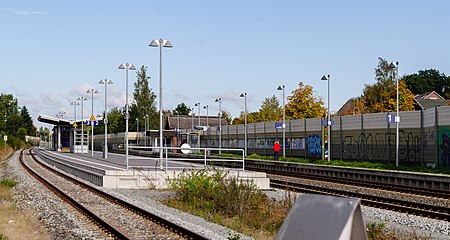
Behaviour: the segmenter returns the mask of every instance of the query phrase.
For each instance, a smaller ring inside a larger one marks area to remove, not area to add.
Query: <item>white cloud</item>
[[[47,12],[39,11],[30,11],[17,9],[9,8],[5,8],[4,11],[7,11],[17,15],[24,15],[22,16],[31,15],[45,15],[49,14]]]

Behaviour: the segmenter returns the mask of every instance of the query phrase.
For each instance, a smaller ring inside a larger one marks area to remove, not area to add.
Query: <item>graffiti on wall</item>
[[[440,127],[439,130],[439,141],[438,145],[439,151],[438,156],[438,165],[441,166],[450,166],[450,128],[448,127]]]
[[[396,143],[395,144],[396,138],[395,133],[361,133],[358,135],[345,136],[343,140],[343,154],[344,159],[354,159],[362,161],[395,161]],[[421,144],[421,140],[420,136],[416,135],[412,132],[406,132],[403,130],[399,130],[399,161],[406,162],[411,162],[420,161]]]
[[[307,147],[307,152],[308,156],[311,156],[316,157],[322,154],[321,138],[320,135],[316,134],[312,135],[308,135],[307,139],[306,137]]]

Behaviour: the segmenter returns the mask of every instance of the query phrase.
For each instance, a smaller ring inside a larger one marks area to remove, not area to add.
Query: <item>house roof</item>
[[[423,110],[432,108],[436,106],[441,106],[448,105],[450,102],[449,100],[444,100],[426,99],[414,99],[414,100],[421,109]]]
[[[179,128],[180,129],[191,129],[192,125],[197,126],[199,125],[199,116],[179,115],[169,115],[168,118],[168,128],[171,129]],[[205,126],[209,125],[211,127],[215,127],[219,126],[219,120],[218,116],[200,116],[200,126]],[[221,121],[222,126],[227,125],[227,123],[226,119],[222,117]]]
[[[432,92],[421,93],[423,94],[418,94],[414,96],[415,99],[428,100],[446,100],[436,92],[434,91],[430,91]]]

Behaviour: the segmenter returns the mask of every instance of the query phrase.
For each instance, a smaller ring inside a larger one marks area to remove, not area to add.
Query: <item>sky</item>
[[[191,107],[200,102],[202,115],[207,114],[202,106],[209,105],[209,115],[217,115],[219,105],[214,100],[222,97],[222,108],[236,118],[244,108],[244,99],[238,96],[247,92],[247,108],[249,112],[258,111],[264,99],[273,95],[282,100],[282,92],[277,90],[278,85],[285,85],[286,97],[302,82],[313,87],[316,95],[327,101],[327,82],[319,80],[325,74],[330,74],[330,111],[335,112],[350,98],[361,95],[364,86],[375,82],[374,71],[378,63],[378,57],[399,62],[399,75],[405,75],[432,68],[450,75],[450,1],[441,0],[419,1],[415,0],[387,1],[324,1],[240,1],[236,0],[220,1],[93,1],[1,0],[0,8],[0,92],[14,95],[19,101],[19,106],[27,106],[37,126],[46,126],[37,122],[38,115],[54,116],[61,111],[65,111],[64,119],[74,119],[74,107],[69,104],[81,95],[89,98],[84,104],[84,117],[91,115],[91,95],[85,92],[89,89],[97,89],[100,93],[94,96],[94,115],[104,112],[104,86],[97,83],[102,79],[111,79],[114,84],[108,86],[108,108],[125,106],[125,71],[117,68],[122,63],[132,63],[138,68],[145,64],[151,77],[149,85],[159,98],[159,49],[148,46],[152,39],[168,39],[174,48],[162,48],[163,109],[173,109],[182,102]],[[129,93],[131,98],[136,78],[135,71],[129,71]],[[78,119],[81,109],[77,107]],[[196,115],[199,108],[194,107]]]

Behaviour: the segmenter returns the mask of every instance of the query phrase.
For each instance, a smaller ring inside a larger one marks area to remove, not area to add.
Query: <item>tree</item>
[[[191,113],[191,108],[189,107],[184,103],[179,103],[181,104],[178,104],[176,108],[175,108],[173,112],[174,114],[185,115],[189,115],[190,111]]]
[[[26,134],[27,136],[27,130],[23,127],[19,127],[15,135],[16,136],[20,139],[24,141],[25,139]]]
[[[147,68],[143,65],[137,72],[137,79],[134,85],[135,89],[133,94],[134,98],[134,101],[131,105],[130,110],[129,127],[132,129],[136,129],[136,118],[139,122],[139,126],[144,126],[144,116],[148,115],[149,121],[149,125],[150,129],[158,129],[159,123],[159,116],[156,110],[156,95],[149,87],[149,82],[150,76],[147,75]]]
[[[280,102],[279,101],[275,95],[271,97],[265,98],[265,99],[259,111],[259,113],[258,122],[273,121],[281,120],[282,118],[282,106],[280,106]]]
[[[18,115],[18,103],[17,99],[14,98],[12,94],[1,94],[0,97],[0,131],[4,133],[13,134],[15,134],[18,128],[18,125],[13,132],[9,131],[10,127],[7,122],[11,122],[10,120],[11,116],[16,115]],[[13,124],[17,124],[19,123],[15,123]],[[14,119],[18,120],[17,118]]]
[[[404,76],[402,79],[405,83],[408,89],[415,95],[433,91],[433,90],[446,99],[450,99],[450,77],[447,77],[445,74],[441,73],[437,70],[433,69],[427,70],[421,70],[416,73]]]
[[[365,85],[361,99],[364,105],[364,113],[389,112],[396,110],[396,95],[397,87],[393,77],[394,74],[393,69],[389,68],[389,64],[384,58],[379,58],[379,62],[377,68],[375,68],[375,75],[377,82],[372,85],[367,84]],[[399,110],[402,111],[414,110],[413,101],[414,96],[411,92],[401,80],[399,80]]]
[[[108,115],[108,132],[111,133],[116,133],[125,132],[125,120],[124,113],[123,109],[119,108],[112,108]]]
[[[224,119],[226,119],[227,124],[231,124],[232,122],[232,118],[230,113],[223,110],[222,110],[221,114],[221,118]]]
[[[23,106],[20,111],[20,115],[22,119],[22,127],[26,129],[27,134],[33,136],[36,131],[36,127],[34,126],[33,121],[30,115],[26,106]]]
[[[313,88],[308,85],[304,85],[301,81],[298,88],[292,91],[292,95],[287,97],[288,102],[285,107],[286,115],[286,119],[294,119],[313,118],[322,117],[326,114],[326,109],[323,105],[323,98],[313,95]]]

